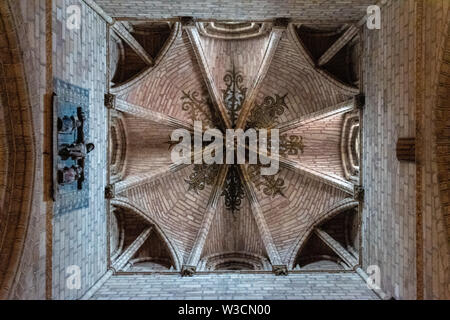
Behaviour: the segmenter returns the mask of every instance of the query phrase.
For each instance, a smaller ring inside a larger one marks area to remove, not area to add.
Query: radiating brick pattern
[[[415,222],[415,165],[410,163],[401,163],[397,161],[395,151],[397,138],[415,136],[415,76],[414,72],[415,64],[415,21],[414,1],[389,1],[382,9],[382,30],[370,30],[364,28],[364,46],[363,63],[366,103],[363,115],[362,162],[362,184],[365,189],[363,220],[363,266],[378,265],[381,271],[381,287],[388,294],[395,295],[395,287],[398,286],[398,298],[411,299],[416,298],[415,277]]]
[[[125,175],[124,180],[128,176],[138,175],[144,173],[154,172],[158,169],[171,164],[171,154],[168,142],[173,129],[163,125],[151,123],[147,120],[140,119],[129,115],[125,115],[125,123],[127,135],[127,153],[125,169]]]
[[[248,199],[243,200],[242,208],[237,212],[233,213],[223,207],[224,198],[222,197],[220,201],[219,208],[216,213],[203,249],[202,257],[213,254],[231,252],[243,252],[257,254],[266,256],[265,249],[252,213]]]
[[[358,299],[367,300],[378,299],[376,296],[356,273],[315,273],[291,274],[286,277],[278,277],[272,274],[251,274],[230,273],[226,274],[198,274],[193,277],[181,277],[177,275],[123,275],[111,277],[95,294],[91,299],[98,300],[135,299],[144,300],[201,299],[258,300],[266,299],[277,300],[313,300],[322,299],[339,300]]]
[[[336,88],[332,86],[316,73],[308,64],[304,57],[300,54],[288,35],[284,33],[280,41],[265,79],[257,96],[257,102],[262,103],[265,96],[275,96],[275,94],[282,96],[287,94],[285,101],[288,108],[283,115],[279,117],[279,123],[290,121],[299,118],[299,117],[339,103],[348,100],[349,96],[342,95]]]
[[[257,191],[257,196],[263,211],[264,216],[276,246],[284,263],[288,262],[290,257],[288,256],[292,247],[296,245],[296,241],[304,236],[314,224],[318,222],[323,214],[331,207],[348,196],[345,192],[303,176],[296,174],[290,170],[280,169],[279,177],[285,180],[285,189],[282,191],[285,197],[278,195],[274,198],[263,195],[262,191]]]
[[[302,136],[304,147],[303,152],[296,156],[287,156],[288,158],[299,162],[306,166],[322,172],[335,175],[343,178],[344,176],[341,155],[341,139],[343,120],[343,115],[339,114],[334,116],[306,124],[292,130],[286,132],[287,136],[293,135]]]
[[[185,181],[192,172],[192,166],[190,166],[173,174],[168,174],[148,184],[137,187],[132,189],[127,192],[127,196],[131,202],[136,204],[145,209],[149,216],[173,242],[183,257],[187,259],[192,248],[206,210],[208,198],[211,193],[211,187],[207,186],[197,194],[192,190],[188,192],[188,185]]]
[[[25,72],[25,79],[31,104],[36,146],[35,178],[27,236],[12,298],[45,298],[45,254],[53,257],[53,299],[78,298],[106,271],[106,226],[104,194],[106,155],[106,114],[102,104],[106,85],[106,24],[81,1],[12,0],[7,3],[13,10]],[[380,265],[383,290],[397,298],[416,298],[416,261],[415,164],[398,163],[395,157],[395,143],[399,137],[415,136],[416,76],[415,72],[416,0],[392,1],[382,6],[382,29],[377,31],[363,30],[364,56],[364,88],[366,103],[363,120],[363,185],[366,191],[363,214],[363,266]],[[447,125],[444,120],[448,98],[448,51],[445,46],[449,4],[447,0],[425,1],[424,39],[425,68],[424,141],[423,184],[425,298],[448,298],[448,196],[446,143]],[[44,197],[49,182],[43,173],[48,153],[44,146],[49,137],[44,120],[50,115],[44,104],[47,78],[54,76],[91,90],[91,131],[96,150],[91,156],[91,208],[54,218],[52,252],[46,252],[46,215],[52,213]],[[97,293],[96,298],[210,298],[216,297],[235,298],[357,298],[374,296],[355,274],[308,274],[277,278],[272,275],[252,275],[234,274],[181,278],[175,276],[115,276]],[[263,1],[241,4],[226,2],[193,2],[173,3],[170,11],[165,2],[150,8],[148,1],[126,1],[98,0],[110,14],[149,15],[153,18],[181,15],[226,18],[271,18],[275,16],[340,21],[361,18],[368,3],[361,1],[302,1],[286,4]],[[350,195],[287,170],[280,173],[286,182],[285,197],[258,196],[269,230],[284,262],[289,260],[292,250],[322,214]],[[188,190],[185,180],[192,171],[192,166],[126,192],[131,201],[144,208],[149,217],[159,224],[186,261],[199,229],[211,191],[208,187],[198,195]],[[348,99],[311,70],[285,34],[256,102],[261,102],[264,96],[287,93],[288,110],[281,120],[291,120]],[[206,91],[196,60],[184,33],[178,37],[172,49],[144,82],[123,98],[153,110],[187,120],[190,116],[181,110],[180,90]],[[237,221],[225,211],[221,200],[204,252],[213,253],[224,250],[262,252],[249,209],[245,206]],[[162,165],[161,150],[146,147],[161,144],[163,130],[154,134],[145,131],[140,140],[133,141],[135,148],[132,153],[138,156],[133,175]],[[47,75],[46,68],[50,59],[46,56],[45,3],[52,3],[53,41],[52,66],[55,74]],[[66,28],[66,6],[77,3],[82,9],[82,29],[70,31]],[[314,154],[305,153],[303,162],[311,162],[330,172],[337,172],[337,158],[327,159],[310,147]],[[82,272],[82,290],[67,290],[65,267],[80,264]],[[220,49],[235,53],[252,75],[258,62],[240,54],[241,44]],[[337,122],[327,124],[320,133],[332,141],[337,133]],[[0,163],[6,154],[4,142],[0,142]],[[314,141],[316,133],[311,128],[303,133]],[[131,121],[132,128],[146,128],[143,122]],[[5,173],[0,168],[0,202],[2,198],[1,179]],[[236,10],[251,4],[253,10]],[[219,43],[210,42],[210,47],[219,48]],[[113,61],[119,56],[113,51]]]
[[[246,40],[224,40],[201,36],[202,45],[216,85],[220,92],[227,89],[224,79],[225,74],[232,70],[233,63],[234,64],[236,72],[240,72],[243,77],[242,87],[250,89],[254,84],[255,80],[268,45],[269,34],[252,39]]]
[[[374,4],[374,1],[362,0],[319,0],[315,1],[299,0],[284,2],[269,0],[257,0],[236,2],[232,0],[218,1],[220,0],[203,0],[199,1],[191,0],[184,1],[138,0],[127,1],[121,0],[98,0],[97,3],[110,15],[116,17],[146,17],[152,19],[170,18],[181,16],[192,16],[196,18],[207,19],[236,20],[244,21],[247,20],[260,20],[271,19],[276,17],[312,20],[326,20],[335,22],[352,20],[357,21],[365,15],[368,6]]]
[[[166,114],[185,121],[190,121],[190,113],[186,111],[182,110],[182,104],[183,90],[187,93],[198,92],[201,99],[201,94],[207,92],[195,55],[186,33],[183,30],[178,36],[165,56],[159,64],[138,84],[134,87],[126,94],[120,97],[128,102],[162,113]]]
[[[104,195],[104,188],[106,184],[106,160],[107,126],[106,109],[104,105],[104,96],[106,89],[106,23],[82,1],[75,0],[65,1],[58,0],[53,2],[53,66],[54,76],[73,84],[90,90],[89,140],[96,145],[95,151],[89,154],[90,171],[89,180],[90,199],[88,208],[55,216],[53,220],[53,299],[73,299],[78,298],[86,292],[106,271],[106,215]],[[81,9],[81,29],[69,30],[66,26],[67,19],[66,8],[72,4],[79,5]],[[72,265],[78,265],[81,269],[81,290],[71,290],[67,288],[66,281],[67,277],[66,268]]]

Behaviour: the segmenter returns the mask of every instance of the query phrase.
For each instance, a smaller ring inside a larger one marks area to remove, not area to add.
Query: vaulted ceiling
[[[120,174],[115,170],[111,177],[115,184],[114,208],[123,208],[114,212],[113,226],[115,250],[119,247],[119,229],[130,233],[132,220],[122,218],[132,211],[140,212],[143,218],[141,225],[155,228],[149,236],[159,249],[154,252],[143,247],[135,254],[136,262],[133,270],[150,270],[156,266],[172,267],[195,266],[199,270],[234,269],[269,269],[273,266],[285,265],[289,268],[325,260],[336,268],[342,268],[342,257],[334,256],[322,248],[327,238],[315,234],[320,226],[338,215],[344,216],[329,230],[346,235],[352,232],[358,203],[355,199],[354,184],[358,182],[347,178],[345,171],[348,148],[343,148],[343,138],[351,135],[343,132],[346,115],[357,112],[360,55],[357,28],[351,24],[298,25],[283,19],[263,23],[239,22],[198,22],[182,18],[180,22],[158,22],[126,21],[116,22],[110,40],[110,74],[113,105],[110,138],[111,158],[120,163]],[[247,165],[208,167],[173,164],[170,158],[170,133],[177,128],[192,130],[194,120],[203,120],[209,127],[228,128],[243,128],[260,123],[259,127],[278,128],[286,140],[287,151],[282,157],[278,174],[272,179],[252,175],[252,168]],[[242,189],[242,198],[237,210],[231,210],[223,193],[234,177]],[[233,116],[226,94],[243,97]],[[358,244],[354,239],[341,245],[356,252]],[[273,116],[267,122],[255,122],[265,112]],[[191,187],[193,179],[202,186]],[[280,112],[272,112],[272,108],[281,107]],[[303,251],[308,257],[298,257]]]

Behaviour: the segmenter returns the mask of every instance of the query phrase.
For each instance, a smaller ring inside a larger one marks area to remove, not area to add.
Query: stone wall
[[[166,1],[134,0],[130,1],[116,0],[99,0],[95,2],[102,7],[108,14],[114,17],[146,17],[152,19],[164,19],[182,16],[193,16],[197,18],[204,19],[241,20],[260,20],[271,19],[277,17],[285,17],[298,19],[317,20],[315,19],[337,22],[341,21],[358,20],[364,15],[368,6],[373,4],[377,1],[361,0],[318,0],[314,1],[304,0],[284,1],[284,2],[269,0],[243,1],[239,2],[232,0],[218,1],[220,0],[203,0],[199,1],[191,0],[183,1],[179,0],[171,1]]]
[[[107,118],[103,100],[107,85],[106,41],[107,26],[104,21],[82,1],[76,0],[64,1],[58,0],[53,2],[53,75],[67,82],[90,90],[89,140],[95,144],[96,148],[89,156],[90,165],[89,188],[89,207],[75,211],[62,214],[53,218],[53,225],[52,298],[57,299],[75,299],[83,295],[106,271],[107,254],[106,215],[104,192],[106,181]],[[73,4],[81,7],[81,29],[70,30],[66,27],[67,17],[67,7]],[[69,275],[66,271],[67,266],[76,265],[81,268],[81,290],[69,290],[65,282]]]
[[[365,188],[365,197],[363,209],[363,266],[378,265],[381,270],[381,286],[385,292],[399,298],[414,299],[416,295],[415,266],[415,230],[416,226],[415,211],[415,163],[401,163],[397,161],[395,151],[398,137],[415,137],[415,131],[415,21],[415,6],[412,0],[404,1],[390,1],[381,9],[382,21],[381,30],[370,30],[363,27],[364,55],[363,53],[364,90],[366,97],[366,104],[363,115],[362,160],[362,183]]]
[[[416,265],[420,267],[419,274],[424,274],[424,298],[448,298],[448,252],[444,218],[442,213],[437,177],[436,141],[434,134],[436,115],[433,108],[437,104],[438,80],[447,25],[448,1],[424,1],[423,20],[424,41],[423,46],[424,71],[415,72],[418,52],[416,25],[418,17],[416,1],[388,1],[382,8],[382,30],[363,30],[364,48],[364,90],[366,97],[366,105],[363,118],[363,168],[362,172],[365,197],[363,215],[363,266],[377,265],[381,268],[382,290],[398,299],[415,299],[422,290],[416,275]],[[420,123],[423,148],[420,153],[423,157],[420,162],[423,180],[416,181],[416,164],[400,162],[396,159],[395,149],[398,138],[416,136],[416,121]],[[423,192],[421,206],[423,217],[424,244],[417,238],[416,199],[416,185],[420,185]],[[419,113],[421,118],[416,119],[416,94],[424,92],[423,110]],[[416,239],[423,248],[423,260],[416,260]],[[423,91],[419,89],[417,81],[424,81]]]
[[[272,274],[251,274],[229,273],[227,274],[199,274],[193,277],[181,277],[177,274],[173,275],[121,275],[111,277],[95,294],[92,299],[112,300],[117,299],[157,299],[161,300],[182,299],[235,299],[240,300],[253,299],[257,300],[262,299],[284,300],[289,299],[299,300],[308,299],[377,299],[376,295],[371,291],[356,273],[314,273],[292,274],[286,277],[278,277]]]

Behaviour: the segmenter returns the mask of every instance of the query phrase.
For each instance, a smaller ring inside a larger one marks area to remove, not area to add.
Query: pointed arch
[[[146,68],[142,71],[131,78],[127,81],[115,87],[112,87],[110,90],[111,93],[117,95],[122,95],[127,93],[133,88],[141,81],[150,74],[157,68],[168,52],[174,43],[177,38],[181,36],[182,30],[180,23],[176,22],[174,25],[170,36],[159,53],[154,62],[154,64]]]
[[[182,261],[183,261],[182,257],[175,245],[171,242],[166,233],[146,212],[145,210],[134,204],[130,203],[127,198],[116,198],[111,200],[111,205],[116,207],[130,210],[134,213],[148,222],[153,225],[153,226],[167,246],[169,250],[173,260],[176,270],[181,270]]]
[[[315,74],[329,84],[335,88],[340,92],[345,95],[352,96],[359,94],[360,90],[359,89],[346,84],[339,80],[335,77],[326,71],[317,67],[315,62],[306,48],[299,37],[297,33],[293,24],[290,24],[287,31],[290,39],[308,66],[310,68],[315,70]]]
[[[320,218],[318,220],[311,224],[307,231],[296,239],[293,246],[289,250],[287,255],[288,259],[288,268],[293,269],[297,254],[302,248],[305,242],[310,236],[314,229],[314,228],[328,220],[345,211],[356,207],[360,204],[358,202],[350,198],[347,198],[335,204],[326,210],[323,214],[319,215]]]

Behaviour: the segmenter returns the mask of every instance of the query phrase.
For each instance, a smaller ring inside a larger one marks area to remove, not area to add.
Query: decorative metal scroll
[[[200,95],[200,93],[196,91],[182,91],[182,98],[181,96],[182,104],[182,110],[189,112],[189,117],[191,121],[204,121],[207,125],[211,127],[215,127],[218,117],[217,115],[211,106],[211,102],[208,96],[205,94]]]
[[[270,129],[274,127],[287,108],[285,101],[287,94],[283,96],[277,94],[273,97],[267,95],[261,104],[255,104],[247,122],[247,128],[262,129]],[[247,94],[247,89],[243,85],[244,78],[241,72],[236,70],[234,63],[232,67],[223,78],[227,88],[222,91],[225,105],[233,127],[235,125]],[[211,103],[209,98],[202,96],[197,92],[183,91],[182,100],[182,109],[190,113],[190,120],[206,120],[213,127],[224,129],[222,121],[215,109],[211,107]],[[225,198],[225,207],[233,213],[239,210],[245,195],[244,187],[236,165],[231,165],[228,171],[222,193]],[[278,195],[284,196],[285,181],[277,175],[269,176],[261,176],[262,164],[248,165],[249,176],[256,189],[263,192],[267,196],[274,197]],[[214,184],[220,165],[209,165],[203,164],[194,166],[194,170],[186,180],[190,190],[197,192],[204,190],[205,186]],[[294,135],[282,135],[280,139],[280,156],[295,156],[303,153],[304,146],[302,137]],[[173,147],[173,143],[169,143],[169,148]]]
[[[284,179],[278,177],[278,175],[265,176],[261,175],[260,171],[263,166],[259,164],[254,165],[248,165],[248,172],[250,179],[255,186],[258,191],[262,191],[265,195],[269,196],[274,197],[278,195],[284,196],[283,191],[285,188],[285,184]]]
[[[303,152],[304,148],[303,139],[303,137],[295,135],[290,135],[289,137],[285,134],[280,137],[279,154],[282,156],[296,156]]]
[[[233,213],[239,210],[243,200],[245,196],[244,188],[239,175],[237,165],[232,165],[229,169],[227,175],[224,187],[222,194],[225,198],[225,207]]]
[[[220,167],[216,164],[209,165],[205,164],[195,164],[194,167],[194,171],[190,174],[189,178],[184,180],[188,183],[189,187],[188,191],[194,190],[198,195],[198,192],[204,189],[206,185],[211,185],[215,182],[215,178],[216,178]]]
[[[235,70],[234,63],[231,71],[227,71],[227,72],[223,79],[227,87],[223,92],[223,97],[225,105],[228,111],[229,116],[233,127],[235,126],[238,116],[238,113],[241,109],[244,101],[246,97],[247,90],[248,89],[242,86],[243,78],[242,73]]]
[[[264,128],[268,129],[274,127],[278,120],[279,116],[283,115],[287,106],[285,102],[286,95],[280,96],[276,94],[275,97],[267,96],[264,99],[262,104],[256,104],[251,113],[247,124],[247,128],[255,128],[259,129]]]

